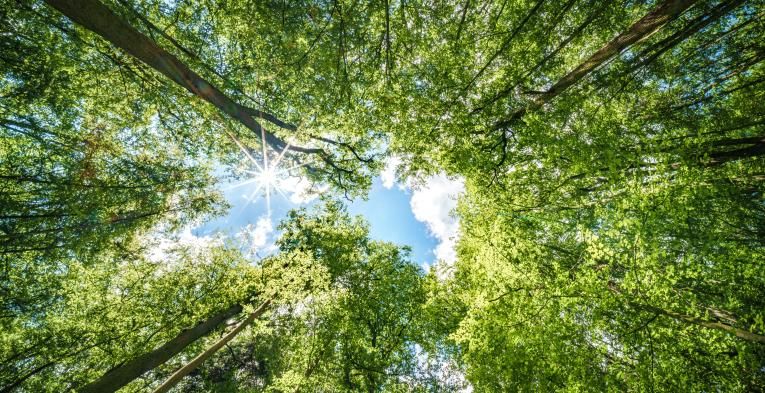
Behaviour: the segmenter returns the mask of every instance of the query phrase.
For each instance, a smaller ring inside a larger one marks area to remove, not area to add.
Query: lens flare
[[[227,188],[229,190],[251,184],[256,184],[255,190],[248,196],[245,196],[247,204],[255,202],[261,195],[265,198],[268,216],[270,217],[271,213],[271,191],[274,190],[287,200],[289,200],[282,190],[281,183],[288,175],[288,170],[280,169],[279,165],[290,147],[289,142],[277,157],[269,166],[268,153],[264,144],[261,163],[255,159],[249,150],[243,146],[241,142],[232,135],[230,135],[245,156],[242,165],[248,168],[243,171],[251,176],[242,182]]]

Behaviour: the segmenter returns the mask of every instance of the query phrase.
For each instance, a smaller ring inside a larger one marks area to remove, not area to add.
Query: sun
[[[269,162],[269,156],[265,144],[263,144],[262,159],[261,161],[255,159],[247,148],[233,135],[229,134],[231,138],[237,145],[244,155],[241,163],[244,168],[243,172],[251,176],[240,183],[227,188],[228,190],[254,183],[256,186],[253,192],[246,196],[247,204],[254,203],[263,195],[266,203],[268,217],[271,217],[271,194],[274,190],[288,201],[290,200],[285,194],[281,185],[282,181],[290,176],[289,171],[303,165],[298,165],[288,168],[281,168],[279,165],[292,144],[288,143],[273,162]]]
[[[277,181],[278,179],[276,171],[271,168],[264,168],[264,170],[258,174],[260,184],[265,184],[271,186],[277,186]]]

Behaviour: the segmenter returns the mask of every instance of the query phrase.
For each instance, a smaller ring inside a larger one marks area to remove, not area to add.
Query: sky
[[[346,203],[351,214],[363,216],[370,223],[370,235],[373,239],[393,242],[399,245],[407,245],[412,248],[411,259],[426,271],[433,269],[439,278],[448,277],[456,257],[454,249],[459,231],[459,221],[452,213],[457,203],[457,198],[464,190],[463,180],[435,174],[415,187],[409,179],[397,179],[395,173],[400,161],[393,157],[387,163],[380,176],[373,179],[373,184],[367,198],[358,198]],[[249,245],[250,249],[246,250],[255,260],[279,251],[273,244],[279,235],[276,227],[291,209],[310,206],[319,202],[318,195],[307,194],[308,182],[300,178],[287,178],[276,176],[270,180],[264,180],[263,162],[249,167],[254,171],[236,182],[220,185],[231,207],[224,215],[194,228],[188,228],[180,235],[180,241],[193,244],[208,241],[219,235],[236,238]],[[443,363],[442,377],[464,381],[464,375],[448,363]],[[270,198],[266,198],[263,185],[264,181],[279,189],[270,191]],[[472,392],[472,387],[468,384],[462,392]],[[158,253],[161,258],[161,246]]]
[[[388,161],[385,169],[380,176],[375,178],[366,200],[359,198],[345,202],[351,214],[363,216],[370,224],[370,235],[373,239],[393,242],[400,245],[409,245],[412,249],[411,260],[427,270],[437,261],[441,260],[448,264],[454,261],[454,246],[459,227],[458,220],[450,214],[456,205],[456,199],[464,188],[461,180],[439,175],[429,178],[417,188],[395,179],[395,170],[400,161],[394,158]],[[242,240],[251,247],[248,251],[257,259],[277,251],[273,244],[278,237],[277,225],[286,215],[289,210],[316,204],[318,195],[307,193],[308,183],[301,178],[276,176],[272,183],[270,198],[266,198],[261,169],[263,163],[249,167],[253,172],[237,182],[221,184],[221,188],[231,207],[225,214],[192,229],[190,235],[197,237],[213,236],[217,234]]]

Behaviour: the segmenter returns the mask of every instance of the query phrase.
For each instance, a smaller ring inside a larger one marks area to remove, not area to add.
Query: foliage
[[[122,362],[167,340],[178,332],[226,305],[242,301],[243,294],[252,292],[250,267],[234,252],[218,247],[199,250],[178,249],[165,255],[161,263],[152,262],[133,244],[127,244],[114,251],[100,254],[98,260],[74,259],[56,273],[55,293],[50,287],[44,308],[29,308],[15,305],[6,309],[15,313],[4,315],[2,322],[2,385],[6,387],[15,383],[24,383],[24,389],[30,391],[65,391],[89,381]],[[30,291],[50,285],[47,281],[39,281],[25,288]]]
[[[467,380],[474,391],[756,391],[765,388],[765,201],[763,197],[765,90],[765,8],[762,0],[516,1],[338,1],[262,2],[120,0],[94,4],[107,7],[168,59],[174,58],[251,115],[275,137],[293,143],[284,158],[296,166],[293,172],[346,196],[363,196],[385,158],[402,159],[402,177],[420,178],[442,173],[464,178],[466,187],[457,212],[462,224],[456,260],[447,278],[426,275],[408,261],[408,248],[370,239],[368,223],[348,215],[340,203],[325,201],[316,211],[294,210],[280,226],[279,253],[259,261],[245,261],[232,244],[172,251],[161,264],[149,258],[152,234],[163,236],[224,209],[213,172],[239,159],[238,140],[254,155],[265,138],[230,111],[219,111],[202,96],[100,33],[74,22],[52,6],[66,0],[20,1],[0,5],[0,354],[0,387],[25,391],[60,391],[81,386],[115,365],[151,349],[225,305],[273,298],[271,311],[180,386],[180,391],[457,391]],[[146,390],[184,361],[178,357],[131,384],[127,390]],[[190,357],[213,338],[187,347],[182,357]],[[655,17],[666,17],[667,23],[646,28]]]
[[[285,304],[248,337],[240,339],[230,348],[230,352],[222,351],[214,361],[186,384],[186,390],[243,391],[424,391],[439,386],[426,378],[427,372],[415,356],[414,346],[423,342],[422,306],[425,300],[425,279],[420,269],[406,260],[408,251],[388,243],[369,240],[367,224],[357,218],[351,218],[337,202],[328,202],[315,212],[295,211],[282,223],[283,235],[278,242],[283,253],[263,263],[266,270],[274,263],[287,274],[295,269],[297,275],[289,279],[290,284],[300,281],[298,277],[314,277],[298,262],[309,258],[331,276],[326,286],[302,285],[295,293],[303,293],[302,297]],[[299,290],[310,287],[309,292]]]

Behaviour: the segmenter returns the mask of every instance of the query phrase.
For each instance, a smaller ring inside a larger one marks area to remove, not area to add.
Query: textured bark
[[[265,142],[278,151],[282,150],[288,145],[282,139],[264,130],[254,117],[255,115],[270,121],[276,120],[278,126],[287,125],[274,116],[242,105],[236,102],[192,70],[176,57],[159,46],[155,42],[123,20],[98,0],[44,0],[48,4],[62,13],[76,23],[94,32],[114,45],[140,60],[198,97],[210,103],[254,132],[257,137],[264,136]],[[323,149],[306,148],[298,146],[289,146],[292,151],[313,154],[324,154]]]
[[[625,49],[631,45],[647,38],[696,2],[696,0],[668,0],[632,25],[627,31],[620,34],[611,41],[597,51],[588,59],[562,78],[537,99],[540,103],[546,102],[558,95],[590,73],[606,61],[619,54]]]
[[[243,308],[239,305],[235,305],[214,315],[193,327],[182,331],[174,338],[156,349],[138,356],[127,362],[109,371],[97,380],[84,386],[77,391],[81,393],[100,393],[116,391],[144,373],[162,364],[180,352],[192,343],[208,334],[226,320],[240,313]]]
[[[237,335],[247,326],[266,311],[271,302],[270,299],[263,303],[235,328],[195,358],[174,373],[164,382],[159,387],[154,390],[154,393],[161,393],[169,391],[173,387],[184,377],[195,369]]]
[[[508,119],[498,122],[495,127],[500,128],[506,127],[529,111],[540,107],[556,97],[578,82],[605,62],[618,55],[629,46],[647,38],[656,32],[663,26],[678,16],[698,0],[667,0],[636,22],[626,31],[620,34],[598,50],[586,60],[560,79],[546,91],[540,94],[528,105],[514,111]]]
[[[758,334],[717,321],[709,321],[696,317],[658,308],[656,307],[644,305],[634,305],[637,307],[656,313],[667,316],[680,321],[712,329],[723,331],[736,336],[747,341],[753,342],[757,342],[765,344],[765,336]]]
[[[684,29],[679,31],[648,48],[641,53],[637,57],[642,59],[630,68],[630,72],[649,64],[663,54],[710,24],[718,20],[745,2],[745,0],[731,0],[722,3],[715,7],[708,13],[700,16],[695,19]],[[648,57],[643,57],[652,51],[655,51]]]

